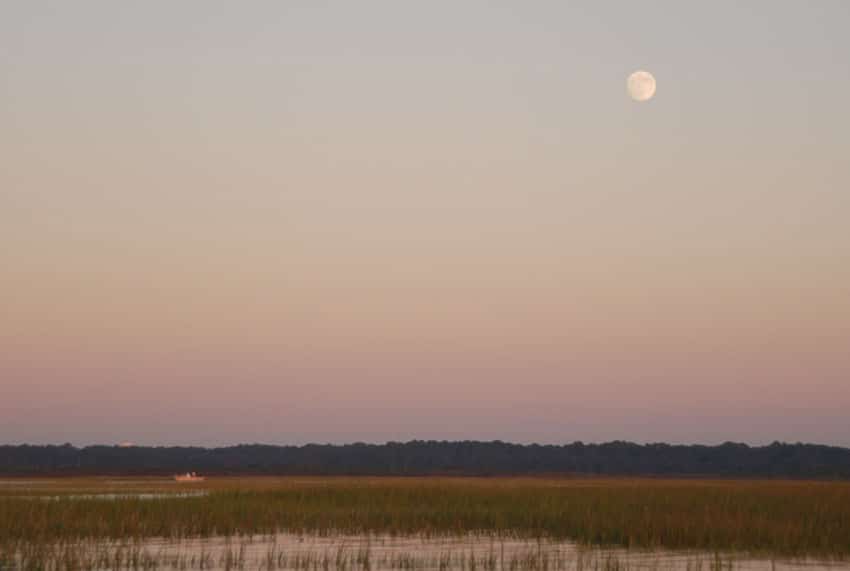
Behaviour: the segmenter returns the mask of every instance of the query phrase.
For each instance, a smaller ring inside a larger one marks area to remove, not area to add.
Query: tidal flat
[[[850,486],[849,482],[604,478],[409,478],[297,477],[211,478],[202,483],[178,484],[167,478],[98,478],[0,481],[0,569],[291,569],[307,571],[348,571],[380,569],[424,569],[478,571],[657,569],[715,570],[728,568],[819,567],[850,569]]]

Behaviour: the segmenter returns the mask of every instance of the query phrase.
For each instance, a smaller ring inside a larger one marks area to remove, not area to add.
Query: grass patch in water
[[[211,491],[204,497],[119,498],[110,500],[64,499],[46,502],[0,495],[0,543],[11,544],[70,541],[82,538],[138,539],[150,537],[172,538],[223,535],[271,534],[280,531],[317,534],[366,533],[444,535],[479,533],[514,537],[567,539],[590,545],[748,552],[773,556],[810,556],[845,559],[850,553],[850,484],[843,482],[671,480],[635,479],[576,480],[567,479],[359,478],[262,478],[223,480],[191,488]],[[158,489],[154,483],[144,490]]]

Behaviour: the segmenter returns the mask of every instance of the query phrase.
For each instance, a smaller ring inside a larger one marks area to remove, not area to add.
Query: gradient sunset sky
[[[454,439],[560,442],[622,439],[642,442],[803,441],[850,445],[850,1],[558,2],[442,1],[146,2],[5,0],[0,5],[0,443],[232,444]],[[626,95],[626,77],[638,68],[651,71],[659,82],[656,98],[637,104]]]

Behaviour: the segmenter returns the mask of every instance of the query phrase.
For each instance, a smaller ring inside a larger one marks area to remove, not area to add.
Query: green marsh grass
[[[90,571],[110,569],[144,570],[165,569],[181,570],[212,569],[226,571],[248,569],[263,571],[623,571],[630,569],[645,571],[726,571],[733,568],[736,562],[735,557],[703,554],[689,556],[685,562],[660,559],[632,559],[626,554],[596,549],[564,551],[553,544],[535,547],[534,542],[522,549],[505,554],[496,542],[435,550],[419,549],[391,551],[374,550],[370,544],[325,546],[322,550],[282,548],[268,538],[246,538],[235,542],[226,541],[203,547],[191,543],[143,544],[136,542],[111,543],[93,540],[73,543],[41,544],[21,549],[8,559],[15,568],[28,571]]]
[[[365,478],[260,478],[211,480],[203,485],[180,489],[165,481],[149,480],[128,491],[209,490],[209,495],[198,497],[121,498],[108,500],[74,498],[72,494],[113,490],[82,479],[76,487],[64,482],[62,490],[47,486],[38,493],[63,497],[46,501],[0,493],[0,544],[20,546],[92,539],[128,540],[154,537],[173,538],[256,535],[286,532],[326,535],[363,533],[436,536],[478,533],[501,537],[568,539],[586,545],[697,550],[708,552],[742,552],[772,556],[846,559],[850,554],[850,482],[827,482],[618,479],[580,480],[565,479]]]

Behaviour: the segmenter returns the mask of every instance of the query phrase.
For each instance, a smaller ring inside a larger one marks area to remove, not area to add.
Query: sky
[[[843,1],[579,2],[432,1],[148,2],[6,0],[0,3],[0,442],[13,443],[235,444],[464,439],[550,443],[619,440],[693,443],[799,441],[850,446],[850,110],[850,3]],[[643,104],[628,98],[625,78],[640,68],[657,77],[657,95]]]

